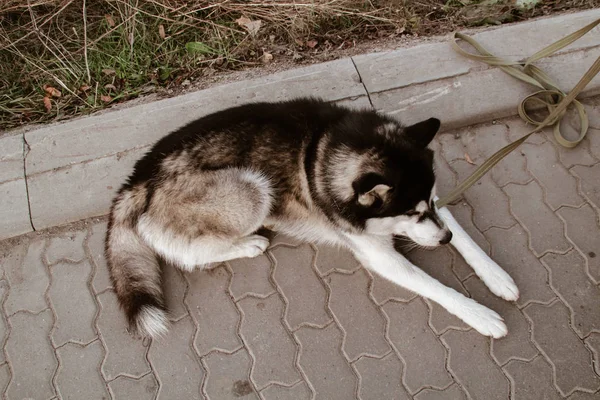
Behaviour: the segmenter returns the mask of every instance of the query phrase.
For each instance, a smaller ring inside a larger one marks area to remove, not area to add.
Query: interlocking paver
[[[518,116],[514,116],[502,120],[509,128],[508,136],[510,141],[512,142],[521,138],[526,134],[531,131],[532,127]],[[525,143],[534,144],[540,144],[544,143],[548,140],[551,140],[552,132],[548,129],[540,132],[531,136],[527,139]]]
[[[113,399],[118,400],[122,399],[151,400],[155,399],[158,388],[158,383],[154,375],[150,373],[138,379],[135,379],[124,376],[119,377],[109,383],[109,387],[112,394]]]
[[[562,164],[558,160],[555,148],[550,142],[546,142],[539,145],[525,144],[521,146],[520,150],[527,160],[527,168],[531,173],[539,182],[544,190],[544,198],[549,206],[554,210],[564,205],[568,205],[577,207],[583,204],[584,200],[579,194],[577,190],[577,181]],[[537,197],[534,203],[537,203]]]
[[[544,264],[549,268],[552,286],[571,310],[572,327],[582,338],[587,336],[591,331],[600,331],[600,288],[590,280],[585,271],[585,265],[584,261],[576,251],[573,250],[565,255],[552,254],[548,254],[541,259]]]
[[[598,399],[600,395],[600,391],[595,393],[590,393],[577,391],[568,397],[568,400],[596,400]]]
[[[201,366],[199,360],[194,352],[192,345],[195,329],[194,323],[189,316],[172,324],[168,335],[152,342],[148,351],[148,358],[160,383],[157,399],[199,399],[204,397],[201,393],[201,386],[205,372]]]
[[[249,378],[251,366],[251,358],[245,349],[241,349],[232,354],[227,354],[219,352],[214,352],[205,357],[204,360],[208,373],[205,385],[205,392],[209,399],[214,400],[224,400],[241,398],[245,400],[248,399],[258,399],[258,396]]]
[[[507,228],[514,225],[515,221],[509,210],[509,202],[507,197],[501,189],[497,187],[489,174],[483,177],[467,191],[463,195],[474,209],[473,218],[473,222],[480,231],[484,231],[492,226]],[[460,183],[473,173],[476,167],[463,160],[457,160],[450,165],[458,173]]]
[[[61,347],[56,351],[60,364],[56,377],[56,383],[59,396],[63,399],[103,399],[108,398],[108,391],[100,373],[100,365],[103,358],[104,351],[102,345],[98,340],[84,347],[77,344],[67,344]]]
[[[429,309],[421,299],[416,299],[407,304],[395,303],[390,302],[382,307],[389,319],[388,335],[397,352],[405,362],[404,375],[404,383],[412,394],[422,387],[444,388],[453,381],[445,368],[446,350],[428,325]],[[425,354],[422,349],[428,349]]]
[[[136,377],[142,376],[150,371],[150,367],[146,359],[146,355],[147,349],[141,340],[137,340],[127,332],[127,326],[123,312],[118,305],[116,295],[111,291],[107,291],[97,297],[101,307],[97,320],[97,327],[102,341],[106,349],[106,355],[102,367],[102,372],[108,380],[112,379],[121,374],[125,374]]]
[[[298,383],[291,387],[288,387],[276,385],[272,385],[261,391],[262,397],[266,400],[308,400],[312,398],[312,394],[306,382],[303,381]]]
[[[549,141],[554,144],[558,151],[558,155],[560,160],[565,167],[569,168],[575,165],[582,165],[591,166],[599,161],[593,155],[591,147],[591,140],[595,133],[588,131],[588,135],[575,148],[568,148],[558,145],[555,140]],[[561,125],[561,133],[568,138],[577,138],[580,132],[580,120],[577,112],[570,110],[563,118]],[[588,112],[588,117],[594,118],[594,112],[592,107],[587,102],[591,99],[586,99],[584,105]]]
[[[600,162],[591,167],[581,166],[574,166],[571,170],[580,180],[580,186],[582,194],[600,210]]]
[[[259,390],[272,382],[287,385],[291,385],[299,380],[301,376],[295,365],[297,347],[290,334],[285,328],[282,321],[285,306],[279,295],[275,294],[263,299],[248,297],[238,302],[238,306],[242,313],[242,321],[240,327],[240,334],[253,357],[254,361],[251,378]]]
[[[230,282],[230,275],[226,267],[222,265],[213,269],[204,271],[197,271],[186,275],[189,283],[189,289],[185,301],[189,308],[192,317],[198,327],[195,340],[196,349],[201,356],[213,350],[217,349],[231,352],[243,345],[237,333],[240,316],[229,294],[228,289]]]
[[[53,309],[57,316],[57,320],[52,333],[52,338],[55,346],[59,346],[68,341],[74,341],[85,344],[97,337],[93,324],[97,311],[96,304],[89,289],[88,284],[92,269],[88,261],[76,264],[60,262],[51,267],[52,280],[48,294]]]
[[[585,261],[586,271],[589,275],[596,283],[600,283],[600,226],[596,220],[596,215],[593,209],[588,204],[578,209],[562,208],[557,213],[562,217],[566,224],[566,235],[584,255]]]
[[[407,392],[402,383],[403,367],[402,363],[393,352],[380,359],[368,357],[362,357],[353,364],[360,377],[359,394],[360,399],[365,400],[379,400],[392,399],[397,400],[410,399],[410,396]]]
[[[248,258],[229,261],[229,264],[232,271],[232,276],[231,285],[229,289],[232,295],[236,301],[249,294],[261,297],[267,296],[275,291],[270,281],[271,269],[272,267],[271,262],[265,254],[261,256],[249,259]]]
[[[561,252],[568,250],[570,246],[565,237],[563,231],[564,229],[561,221],[544,202],[542,189],[537,182],[533,181],[525,185],[520,185],[510,184],[502,189],[510,196],[511,210],[519,221],[527,230],[529,238],[529,243],[533,251],[539,256],[550,250]]]
[[[163,287],[167,309],[171,320],[177,320],[188,314],[187,310],[184,303],[184,299],[187,287],[187,283],[181,272],[172,265],[166,263],[163,267]]]
[[[594,363],[595,370],[598,375],[600,375],[600,332],[594,332],[585,339],[585,343],[588,348],[592,351]]]
[[[301,245],[305,243],[297,239],[278,232],[274,232],[270,241],[270,248],[273,248],[277,246],[283,245],[289,247],[296,247]]]
[[[585,346],[570,327],[570,316],[568,310],[559,300],[550,305],[531,304],[524,309],[525,314],[530,318],[533,324],[532,335],[534,341],[549,362],[553,365],[555,376],[555,383],[563,395],[567,395],[574,390],[581,389],[588,391],[595,391],[600,389],[600,378],[594,373],[590,351]]]
[[[433,140],[429,147],[434,151],[434,165],[436,180],[436,187],[438,196],[443,195],[451,191],[457,184],[457,176],[448,163],[448,161],[443,158],[442,147],[439,140],[435,139]],[[448,136],[453,137],[453,135],[442,135],[438,137]]]
[[[508,398],[510,389],[508,380],[497,365],[490,359],[488,339],[482,336],[475,331],[463,332],[449,330],[440,337],[449,350],[447,366],[454,377],[473,399],[493,399],[504,400]]]
[[[3,363],[5,364],[0,365],[0,392],[3,396],[4,395],[9,382],[11,377],[10,369],[8,363]]]
[[[369,272],[373,280],[371,290],[371,295],[377,304],[383,304],[391,299],[404,302],[409,301],[417,296],[414,292],[410,291],[399,286],[373,272]]]
[[[75,232],[70,232],[50,239],[45,253],[47,262],[52,265],[62,260],[73,262],[81,262],[85,257],[83,243],[86,237],[87,233],[86,231],[79,231]]]
[[[493,295],[478,277],[472,277],[463,283],[475,299],[482,304],[492,309],[501,315],[507,325],[509,334],[503,338],[491,341],[491,354],[498,364],[502,365],[513,358],[524,360],[530,360],[540,353],[538,351],[530,340],[530,326],[527,319],[514,303],[508,302]]]
[[[26,310],[35,313],[42,311],[48,306],[46,302],[45,295],[49,282],[48,270],[42,261],[42,254],[45,244],[43,240],[35,240],[30,243],[26,240],[23,243],[10,250],[9,254],[3,259],[2,264],[4,268],[4,272],[10,286],[8,297],[4,305],[6,311],[9,315],[21,310]]]
[[[541,263],[528,248],[528,241],[526,232],[518,225],[506,230],[493,228],[484,233],[492,245],[492,259],[498,263],[515,281],[520,291],[520,296],[516,304],[524,305],[531,301],[546,302],[550,301],[555,298],[555,294],[548,285],[549,280],[547,271]]]
[[[107,226],[106,222],[95,224],[91,229],[91,234],[87,242],[90,256],[95,266],[94,276],[92,281],[92,285],[96,293],[98,293],[112,287],[112,284],[110,280],[108,268],[104,254],[104,245]]]
[[[11,331],[12,333],[7,340],[5,347],[7,358],[12,370],[12,377],[7,390],[8,397],[12,399],[39,398],[48,398],[55,395],[52,379],[58,365],[49,339],[50,331],[54,322],[54,318],[51,311],[48,309],[36,315],[24,312],[18,313],[10,317]]]
[[[349,360],[354,360],[363,355],[368,355],[380,357],[391,351],[389,344],[385,339],[385,320],[380,311],[369,298],[368,293],[370,280],[368,275],[363,268],[350,275],[336,273],[329,275],[326,279],[331,292],[329,300],[329,306],[344,332],[343,349]]]
[[[465,400],[467,399],[466,395],[459,385],[455,383],[443,390],[427,389],[423,390],[414,396],[415,400]]]
[[[538,356],[533,360],[529,362],[525,362],[518,360],[511,361],[503,368],[511,381],[512,393],[511,399],[515,400],[531,400],[535,399],[546,400],[557,400],[562,398],[552,383],[553,371],[551,366],[542,356]]]
[[[7,338],[7,333],[8,329],[7,324],[6,317],[3,312],[0,315],[0,344],[3,349]],[[5,300],[7,293],[9,289],[8,284],[6,280],[0,280],[0,304],[2,304]],[[0,363],[5,363],[5,355],[3,351],[0,351]]]
[[[327,294],[323,285],[312,267],[315,255],[310,245],[305,244],[296,249],[283,246],[277,247],[271,251],[276,261],[274,276],[276,283],[280,288],[287,302],[285,318],[292,330],[297,329],[301,324],[306,323],[322,326],[328,323],[332,319],[325,310]],[[302,285],[297,284],[302,281]]]
[[[298,362],[317,394],[317,398],[330,399],[354,399],[357,385],[357,379],[347,361],[342,354],[342,334],[334,323],[322,329],[317,329],[310,327],[303,327],[296,331],[295,335],[300,343],[301,349]]]
[[[600,160],[600,125],[595,125],[594,128],[589,130],[589,134],[587,137],[590,143],[589,148],[590,146],[590,153],[594,155],[596,159]]]
[[[332,271],[352,272],[360,268],[361,266],[359,262],[353,256],[350,251],[338,247],[328,246],[321,246],[318,248],[315,265],[320,274],[326,274]]]

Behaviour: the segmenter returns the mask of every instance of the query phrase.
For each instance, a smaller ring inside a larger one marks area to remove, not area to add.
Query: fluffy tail
[[[169,323],[166,313],[162,283],[162,269],[156,254],[138,235],[135,227],[139,216],[143,211],[146,201],[145,190],[131,189],[126,189],[121,191],[114,201],[111,210],[107,233],[105,250],[111,278],[119,302],[126,315],[131,331],[145,337],[158,338],[167,332]]]

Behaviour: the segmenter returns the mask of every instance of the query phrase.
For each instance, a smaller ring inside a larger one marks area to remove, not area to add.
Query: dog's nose
[[[453,236],[452,233],[453,232],[447,231],[443,238],[441,239],[439,243],[442,245],[445,245],[448,244],[451,240]]]

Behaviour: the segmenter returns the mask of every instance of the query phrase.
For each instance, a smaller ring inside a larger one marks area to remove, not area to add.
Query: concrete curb
[[[442,119],[445,130],[452,129],[514,114],[519,101],[533,90],[498,70],[462,58],[450,49],[447,42],[422,45],[384,53],[369,54],[282,72],[254,80],[233,83],[181,96],[63,123],[51,125],[17,135],[0,138],[0,220],[4,221],[0,229],[0,239],[108,213],[111,198],[140,155],[155,141],[170,131],[194,119],[218,110],[250,101],[279,100],[310,95],[359,107],[374,107],[410,123],[432,116]],[[600,9],[512,25],[479,33],[474,36],[495,54],[519,58],[532,54],[544,46],[600,17]],[[570,90],[600,53],[600,28],[596,29],[560,53],[539,63],[566,90]],[[596,77],[582,96],[592,96],[600,93],[600,78]]]

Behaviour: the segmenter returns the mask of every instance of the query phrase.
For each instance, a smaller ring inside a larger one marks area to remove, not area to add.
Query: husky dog
[[[357,111],[309,98],[284,102],[247,104],[205,116],[164,137],[136,164],[133,173],[119,191],[112,205],[106,243],[106,254],[115,291],[132,330],[143,336],[158,337],[167,332],[168,322],[161,280],[161,258],[186,272],[236,258],[255,257],[263,253],[269,245],[268,239],[256,233],[263,226],[304,240],[346,247],[367,268],[398,285],[436,302],[482,334],[498,338],[507,334],[507,328],[498,314],[435,280],[410,262],[394,248],[394,237],[402,236],[425,248],[452,244],[493,293],[509,301],[517,300],[519,292],[512,278],[486,255],[459,225],[446,208],[437,209],[432,150],[426,148],[440,127],[440,121],[433,118],[408,127],[372,110]]]

